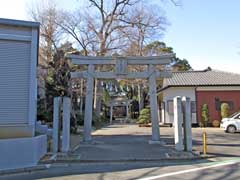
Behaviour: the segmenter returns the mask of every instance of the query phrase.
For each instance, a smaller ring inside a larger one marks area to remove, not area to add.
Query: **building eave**
[[[10,19],[0,18],[0,24],[5,25],[15,26],[26,27],[39,28],[40,24],[39,22],[26,21],[22,20],[18,20]]]

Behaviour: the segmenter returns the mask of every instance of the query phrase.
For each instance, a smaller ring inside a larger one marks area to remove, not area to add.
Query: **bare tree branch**
[[[176,6],[181,6],[182,4],[181,0],[169,0]]]

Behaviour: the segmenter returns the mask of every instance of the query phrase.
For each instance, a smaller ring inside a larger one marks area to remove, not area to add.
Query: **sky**
[[[240,61],[240,0],[182,0],[182,5],[177,7],[169,3],[166,3],[167,0],[163,0],[165,3],[160,0],[155,0],[155,4],[161,1],[161,5],[165,10],[166,15],[170,24],[167,28],[165,33],[161,40],[167,43],[167,45],[172,47],[176,53],[177,57],[187,59],[192,66],[194,70],[200,70],[205,69],[209,66],[214,69],[239,73]],[[8,18],[24,20],[28,20],[29,18],[27,14],[27,7],[35,0],[0,0],[0,18]],[[70,9],[75,7],[80,0],[72,0],[72,4],[70,0],[56,0],[61,8]],[[154,0],[148,1],[152,3]]]

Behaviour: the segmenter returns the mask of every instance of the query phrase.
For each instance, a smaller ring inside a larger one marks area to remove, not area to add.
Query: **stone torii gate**
[[[156,70],[156,65],[165,65],[170,64],[172,60],[175,56],[175,54],[164,54],[160,56],[144,57],[96,57],[73,55],[66,56],[71,60],[73,64],[78,65],[88,65],[88,71],[74,72],[71,73],[71,78],[84,78],[87,80],[86,85],[85,113],[84,116],[84,141],[88,142],[92,140],[91,134],[92,124],[93,99],[94,79],[148,79],[149,83],[150,109],[151,114],[152,130],[152,138],[151,143],[160,143],[159,120],[158,110],[156,78],[162,78],[171,77],[171,72],[165,71],[160,71]],[[146,71],[142,72],[128,72],[128,65],[147,65],[148,67]],[[95,65],[115,65],[115,71],[107,72],[95,71]]]
[[[129,117],[129,106],[132,101],[133,100],[126,99],[124,100],[110,100],[108,104],[108,105],[110,108],[110,124],[112,124],[113,116],[113,108],[116,106],[125,106],[126,108],[126,119],[130,118]]]

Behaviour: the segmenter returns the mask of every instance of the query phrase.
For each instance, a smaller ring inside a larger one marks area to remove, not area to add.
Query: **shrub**
[[[222,103],[221,106],[221,117],[224,118],[228,117],[229,115],[229,110],[230,108],[228,104],[226,103]]]
[[[199,127],[201,127],[202,129],[203,125],[202,121],[199,121],[198,123]]]
[[[213,120],[212,123],[213,127],[219,127],[220,126],[220,122],[217,120]]]
[[[202,114],[201,112],[202,119],[202,123],[205,128],[208,124],[209,118],[208,104],[207,106],[207,104],[203,104],[201,110]]]
[[[101,116],[96,115],[95,111],[93,114],[92,121],[92,125],[97,129],[99,129],[100,128],[108,122],[108,119],[103,115],[99,115]]]
[[[137,123],[142,124],[146,124],[150,123],[150,109],[149,108],[145,108],[140,111],[140,115],[139,115]]]
[[[83,126],[84,124],[84,115],[80,113],[78,113],[76,114],[77,124],[79,126]]]
[[[75,132],[77,130],[77,126],[83,126],[84,124],[84,114],[78,113],[77,113],[75,118],[71,117],[71,124],[72,132]],[[92,124],[94,127],[98,129],[99,128],[103,125],[107,123],[108,119],[102,115],[98,116],[94,113],[93,112],[92,120]]]

